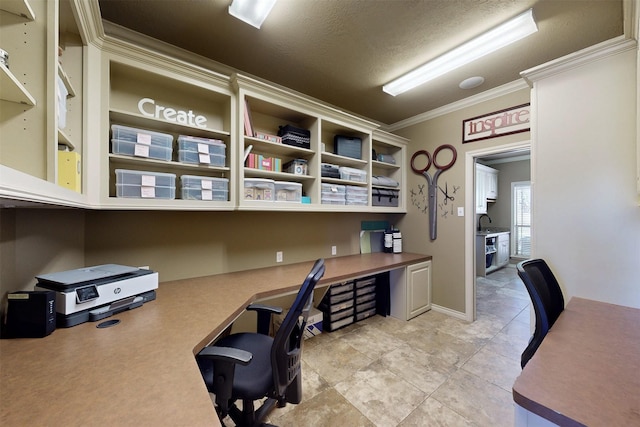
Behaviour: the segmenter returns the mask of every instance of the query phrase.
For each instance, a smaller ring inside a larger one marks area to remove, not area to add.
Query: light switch
[[[458,207],[457,209],[457,213],[459,217],[463,217],[464,215],[464,207]]]

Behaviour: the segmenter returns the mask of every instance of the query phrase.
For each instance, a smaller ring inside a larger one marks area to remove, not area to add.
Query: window
[[[530,256],[531,236],[531,192],[530,182],[512,182],[512,228],[512,256],[527,258]]]

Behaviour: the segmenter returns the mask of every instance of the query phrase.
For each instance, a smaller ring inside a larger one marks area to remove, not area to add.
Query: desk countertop
[[[573,297],[570,301],[512,387],[515,402],[525,409],[561,426],[640,426],[640,309],[636,309]]]
[[[161,283],[157,291],[157,299],[137,309],[114,316],[122,322],[113,327],[98,330],[95,323],[85,323],[68,329],[58,329],[47,338],[0,340],[0,424],[4,426],[41,425],[63,426],[84,425],[138,426],[155,425],[220,425],[193,356],[217,336],[254,300],[297,290],[314,263],[309,262]],[[319,285],[325,285],[394,269],[428,260],[430,256],[406,253],[400,254],[375,253],[325,259],[326,272]]]

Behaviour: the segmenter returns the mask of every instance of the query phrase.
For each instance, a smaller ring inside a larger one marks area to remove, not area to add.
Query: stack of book
[[[245,100],[244,119],[244,123],[245,135],[259,139],[275,143],[282,143],[282,138],[279,136],[266,133],[258,131],[254,129],[251,115],[251,111],[247,100]]]

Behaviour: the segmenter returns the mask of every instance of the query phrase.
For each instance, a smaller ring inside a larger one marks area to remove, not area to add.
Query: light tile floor
[[[527,344],[530,334],[529,296],[512,265],[477,280],[477,321],[470,323],[431,310],[407,322],[389,317],[375,316],[332,333],[324,333],[305,342],[303,353],[303,403],[274,410],[270,415],[270,422],[282,427],[360,426],[364,427],[455,426],[513,426],[514,414],[511,386],[520,372],[520,354]]]

